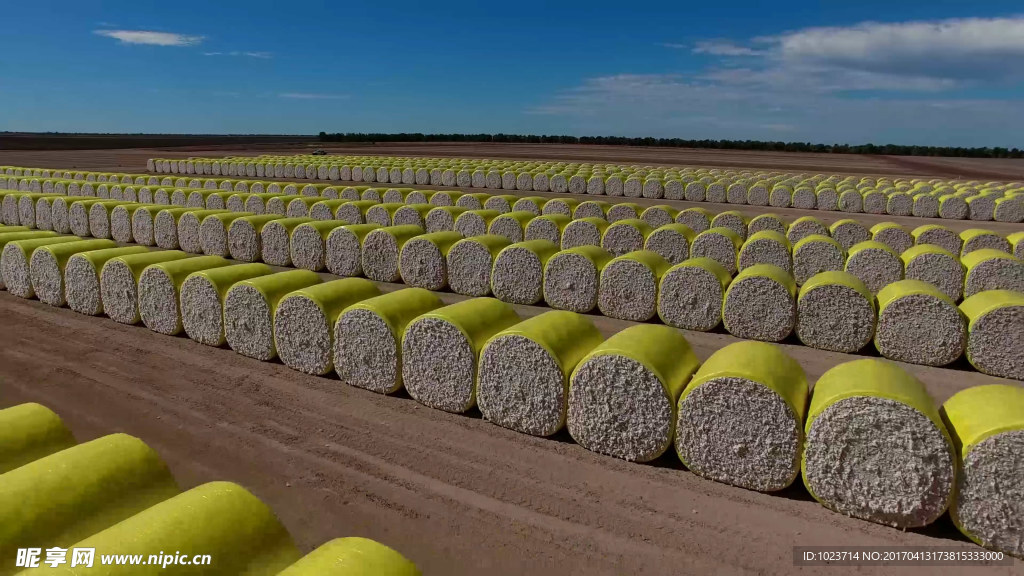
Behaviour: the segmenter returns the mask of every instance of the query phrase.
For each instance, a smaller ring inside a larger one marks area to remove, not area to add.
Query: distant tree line
[[[887,144],[883,145],[869,144],[856,145],[842,144],[814,144],[807,142],[793,142],[746,140],[690,140],[678,138],[634,138],[615,136],[524,135],[504,134],[436,134],[408,133],[385,134],[381,133],[333,133],[319,132],[319,139],[323,142],[479,142],[502,143],[581,144],[674,147],[731,150],[746,150],[850,154],[992,158],[1024,158],[1024,151],[1017,148],[1010,149],[1002,147],[953,147],[919,146]]]

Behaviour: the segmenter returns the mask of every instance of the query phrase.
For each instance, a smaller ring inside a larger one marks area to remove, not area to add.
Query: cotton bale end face
[[[601,241],[601,246],[614,256],[620,256],[635,251],[642,250],[647,239],[654,230],[645,222],[635,218],[618,220],[610,224],[604,231]]]
[[[678,328],[697,331],[710,331],[720,324],[725,292],[731,281],[731,274],[717,262],[709,258],[693,258],[671,267],[663,275],[659,286],[657,307],[658,315],[665,324]]]
[[[716,261],[732,275],[737,271],[738,261],[737,255],[742,243],[741,239],[731,228],[712,228],[696,236],[691,247],[691,256],[695,258],[710,258]]]
[[[746,239],[748,232],[747,221],[739,212],[733,211],[718,213],[712,220],[710,224],[711,228],[727,228],[731,230],[742,240]]]
[[[183,331],[182,315],[180,293],[182,284],[192,273],[230,265],[230,261],[216,256],[201,256],[153,264],[145,268],[139,278],[138,285],[139,315],[146,327],[161,334],[176,335]]]
[[[944,366],[959,358],[966,348],[967,330],[965,318],[954,302],[937,288],[929,284],[914,280],[905,280],[888,285],[878,293],[879,314],[875,337],[875,346],[883,356],[892,360],[932,366]]]
[[[500,426],[535,436],[549,436],[561,430],[565,423],[568,404],[568,377],[581,359],[604,339],[588,317],[566,311],[551,311],[527,320],[500,332],[487,341],[480,355],[477,405],[485,419]]]
[[[978,371],[990,375],[1024,381],[1024,293],[1006,290],[994,290],[976,294],[964,300],[960,308],[968,320],[967,358]]]
[[[103,309],[107,316],[116,322],[129,325],[138,324],[141,320],[139,308],[139,293],[138,284],[141,274],[149,265],[188,258],[190,255],[181,251],[155,251],[114,257],[103,264],[100,275],[100,286]]]
[[[404,244],[401,250],[399,262],[400,273],[403,281],[407,285],[436,291],[441,290],[448,286],[447,255],[454,244],[464,238],[456,232],[438,232],[425,234],[411,239]]]
[[[815,235],[819,235],[829,237],[830,232],[827,226],[819,220],[813,217],[800,217],[790,225],[786,233],[787,238],[792,246],[808,236]]]
[[[647,236],[643,249],[655,252],[662,256],[671,266],[680,263],[690,258],[690,248],[696,236],[694,232],[684,225],[671,223],[655,229]]]
[[[782,234],[774,231],[766,230],[752,234],[743,244],[738,255],[738,269],[742,270],[760,264],[770,264],[780,268],[788,273],[792,273],[792,257],[789,242]]]
[[[605,249],[594,246],[584,246],[558,252],[547,261],[543,274],[543,293],[545,302],[552,308],[580,313],[585,313],[594,309],[598,302],[600,275],[602,270],[612,257]]]
[[[757,342],[740,342],[723,348],[711,356],[695,374],[685,389],[678,403],[675,448],[681,460],[694,473],[711,480],[759,491],[777,491],[788,487],[798,476],[803,442],[803,424],[808,388],[805,374],[799,364],[775,345]]]
[[[759,264],[745,269],[737,275],[726,291],[722,314],[725,327],[732,335],[745,339],[778,342],[788,337],[796,325],[796,283],[784,269],[768,264]]]
[[[903,529],[927,525],[944,513],[953,495],[955,465],[950,441],[933,402],[920,382],[894,364],[882,360],[864,359],[839,365],[822,375],[815,385],[806,426],[807,441],[802,465],[804,482],[812,496],[828,508],[847,515]]]
[[[905,273],[905,278],[929,283],[938,288],[951,299],[955,302],[961,299],[964,291],[966,270],[960,259],[947,251],[935,245],[921,244],[907,250],[900,256],[904,263]]]
[[[277,266],[291,266],[291,236],[296,227],[313,221],[307,217],[299,217],[297,218],[282,218],[266,222],[260,232],[261,258],[264,263]]]
[[[278,356],[274,338],[274,315],[281,299],[289,293],[321,283],[321,279],[316,273],[305,270],[294,270],[266,275],[238,282],[231,286],[224,299],[224,322],[225,340],[232,350],[247,357],[265,361],[271,360]]]
[[[700,363],[682,333],[670,326],[642,325],[627,328],[592,350],[573,371],[569,387],[567,427],[574,440],[589,450],[630,461],[647,462],[659,457],[671,446],[675,428],[677,400]]]
[[[979,229],[969,229],[958,234],[963,241],[963,245],[960,254],[962,258],[977,250],[992,249],[1004,252],[1009,254],[1013,251],[1007,239],[991,231]]]
[[[937,246],[955,255],[960,255],[963,245],[963,239],[955,232],[945,227],[934,225],[925,225],[914,229],[911,233],[914,239],[916,245],[932,245]]]
[[[583,246],[600,246],[605,231],[609,225],[605,219],[596,217],[576,218],[568,224],[563,231],[561,246],[564,249],[568,249]]]
[[[894,282],[904,279],[904,263],[897,253],[887,246],[876,241],[866,241],[857,244],[850,248],[845,267],[845,271],[856,276],[874,293]]]
[[[892,223],[881,223],[871,227],[872,240],[886,245],[899,255],[914,246],[913,236],[904,228],[898,224]]]
[[[818,349],[846,353],[855,353],[870,343],[875,331],[876,317],[873,294],[859,278],[846,272],[823,272],[811,278],[801,287],[797,302],[797,335],[805,345]]]
[[[535,304],[543,298],[543,270],[547,260],[558,251],[558,247],[552,243],[545,240],[534,240],[509,245],[495,257],[491,275],[491,292],[502,301],[515,304]]]
[[[793,248],[794,276],[799,286],[811,277],[822,272],[831,271],[840,271],[844,268],[846,254],[841,245],[836,241],[827,236],[813,235],[804,238],[796,243]]]
[[[33,234],[15,233],[0,238],[0,244],[2,248],[0,255],[0,275],[2,279],[0,289],[5,289],[13,295],[27,299],[35,297],[32,279],[31,268],[33,252],[42,247],[82,241],[78,236],[62,237],[44,231]]]
[[[396,282],[401,279],[399,264],[399,259],[402,248],[407,241],[424,233],[423,229],[417,226],[409,225],[407,226],[395,226],[379,228],[371,231],[367,234],[363,242],[361,263],[363,271],[367,278],[381,282]]]
[[[223,311],[225,296],[234,283],[273,273],[270,267],[260,263],[230,265],[196,272],[189,275],[181,285],[180,294],[181,322],[186,335],[196,342],[210,346],[218,347],[226,343]]]
[[[495,260],[502,250],[512,244],[504,236],[484,235],[465,239],[455,243],[449,251],[447,257],[447,263],[449,287],[456,293],[469,296],[488,296],[491,292],[491,275]]]
[[[110,240],[95,239],[41,246],[33,251],[30,257],[29,274],[34,295],[42,302],[57,307],[61,307],[67,304],[66,294],[67,292],[66,269],[68,261],[75,253],[97,250],[116,248],[116,243]]]
[[[710,211],[702,208],[689,208],[679,212],[675,218],[675,222],[687,226],[697,234],[699,234],[711,228],[711,222],[714,216]]]
[[[661,279],[670,266],[667,261],[655,252],[643,250],[630,253],[616,258],[607,263],[601,271],[598,298],[598,307],[603,315],[613,318],[636,321],[647,321],[654,317],[657,311],[658,286]]]

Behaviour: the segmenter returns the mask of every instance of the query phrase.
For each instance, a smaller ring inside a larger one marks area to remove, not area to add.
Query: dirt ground
[[[403,394],[387,397],[350,387],[335,379],[306,376],[277,363],[262,363],[231,352],[76,313],[0,293],[0,407],[36,400],[59,412],[81,442],[121,430],[141,438],[163,455],[183,489],[214,480],[232,480],[247,487],[272,507],[305,551],[337,536],[360,535],[383,541],[411,558],[428,574],[590,574],[787,573],[793,571],[793,546],[903,545],[976,547],[961,536],[947,516],[925,530],[903,532],[834,514],[813,501],[800,483],[778,494],[761,494],[703,480],[686,471],[672,452],[651,465],[638,465],[594,454],[575,444],[565,432],[548,439],[529,437],[484,422],[478,412],[456,416],[424,407]],[[965,387],[998,381],[959,364],[949,368],[906,366],[924,382],[938,403]],[[0,163],[63,167],[75,162],[106,162],[130,152],[0,153]],[[787,343],[784,348],[802,364],[811,382],[832,366],[859,356],[823,352]],[[737,339],[725,333],[685,333],[701,359]],[[999,574],[1021,573],[1018,568],[917,568],[901,568],[900,573]],[[594,320],[607,337],[632,323],[595,316]],[[141,172],[152,151],[130,151],[132,164],[123,169]],[[892,573],[892,568],[829,568],[844,573]],[[541,313],[545,308],[516,307],[523,317]],[[44,154],[33,162],[25,154]]]

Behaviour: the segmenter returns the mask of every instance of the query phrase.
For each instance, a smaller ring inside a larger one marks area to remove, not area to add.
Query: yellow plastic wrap
[[[0,475],[26,464],[70,447],[75,444],[74,438],[59,416],[48,408],[36,403],[27,403],[0,410]]]

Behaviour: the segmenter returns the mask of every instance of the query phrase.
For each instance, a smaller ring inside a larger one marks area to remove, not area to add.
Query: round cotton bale
[[[787,232],[788,226],[778,215],[768,213],[759,215],[750,220],[747,226],[747,234],[752,235],[762,231],[772,231],[784,236]]]
[[[635,462],[648,462],[662,455],[672,444],[676,421],[676,404],[684,388],[700,364],[681,331],[666,326],[642,325],[627,328],[593,349],[578,365],[572,373],[569,389],[567,427],[570,434],[580,445],[592,451]]]
[[[168,335],[177,335],[183,331],[179,295],[182,284],[189,275],[198,271],[230,265],[230,261],[217,256],[200,256],[196,257],[153,264],[145,268],[139,278],[138,291],[139,313],[144,324],[153,331]]]
[[[287,204],[283,214],[290,218],[305,217],[309,217],[310,208],[322,200],[318,197],[299,197],[297,198],[292,198]],[[270,212],[279,213],[276,209]]]
[[[939,197],[939,218],[961,220],[967,219],[969,213],[969,209],[965,200],[961,197],[953,195],[947,195]]]
[[[218,347],[226,343],[224,324],[224,302],[228,292],[235,283],[274,273],[272,268],[262,263],[250,263],[225,266],[202,270],[189,274],[181,285],[180,292],[181,323],[186,334],[193,340],[202,344]]]
[[[376,224],[383,227],[392,226],[394,221],[394,216],[398,210],[406,206],[404,203],[390,203],[388,204],[377,204],[368,208],[365,215],[367,223]]]
[[[664,205],[657,205],[646,208],[641,214],[639,218],[655,229],[675,222],[675,218],[679,214],[678,210],[670,206]]]
[[[541,172],[533,175],[532,189],[540,192],[546,192],[550,191],[550,186],[549,175],[543,172]],[[459,186],[464,188],[469,186],[469,184],[463,185],[460,180]]]
[[[775,345],[758,342],[739,342],[725,347],[714,353],[693,376],[678,401],[675,447],[678,456],[691,472],[712,480],[748,489],[767,492],[781,490],[793,483],[800,471],[800,459],[803,446],[803,425],[808,389],[805,373],[798,363]]]
[[[898,224],[890,222],[885,222],[874,225],[870,230],[873,240],[884,244],[890,248],[898,255],[911,248],[914,244],[913,236],[902,226]]]
[[[873,294],[861,280],[852,274],[832,271],[819,273],[806,281],[801,288],[797,301],[797,316],[796,333],[802,343],[813,348],[845,353],[856,353],[869,344],[875,332],[876,316]]]
[[[217,569],[231,574],[251,572],[254,565],[267,574],[275,574],[302,557],[291,538],[270,509],[242,487],[225,481],[205,484],[174,497],[161,493],[154,503],[146,502],[149,507],[126,519],[75,544],[75,546],[95,550],[96,558],[122,553],[143,559],[157,550],[188,550],[196,548],[196,542],[205,542],[204,553],[215,559]],[[112,575],[139,574],[138,567],[124,565],[107,570]],[[190,530],[182,530],[181,526],[191,526]],[[165,558],[174,558],[170,553]]]
[[[694,238],[690,251],[693,258],[711,258],[725,268],[731,275],[737,271],[737,254],[742,244],[742,240],[732,229],[723,227],[715,227],[699,234]]]
[[[228,209],[228,200],[235,194],[232,192],[221,191],[210,194],[205,197],[205,208],[210,209]]]
[[[789,243],[785,236],[777,232],[769,230],[764,230],[751,235],[741,246],[738,259],[738,269],[742,270],[760,264],[770,264],[780,268],[788,273],[792,273],[792,259]]]
[[[133,240],[133,231],[132,220],[135,212],[143,205],[137,204],[123,204],[115,207],[110,211],[109,222],[109,234],[111,239],[121,243],[131,243]]]
[[[500,300],[515,304],[535,304],[541,301],[543,294],[543,272],[546,261],[559,250],[556,245],[546,240],[534,240],[512,244],[502,249],[494,259],[494,263],[491,273],[491,292]]]
[[[998,222],[1019,223],[1024,222],[1024,197],[1009,197],[997,198],[994,202],[994,206],[993,219]]]
[[[419,402],[429,407],[454,413],[462,413],[476,405],[477,366],[481,350],[486,342],[495,334],[518,323],[519,318],[510,305],[491,298],[476,298],[431,311],[414,319],[407,325],[402,340],[402,380],[410,395]]]
[[[568,407],[568,377],[582,358],[602,341],[601,334],[587,316],[565,311],[551,311],[514,325],[493,336],[484,346],[480,356],[478,391],[478,404],[484,418],[500,426],[535,436],[549,436],[559,431],[565,424]]]
[[[181,201],[172,201],[173,204],[185,207],[196,208],[206,208],[207,199],[214,194],[219,192],[211,190],[189,190],[175,190],[176,195],[180,193],[185,198]]]
[[[849,250],[854,245],[871,239],[871,232],[863,225],[855,220],[847,219],[837,221],[830,226],[829,230],[830,236],[842,246],[844,250]]]
[[[860,191],[853,189],[849,189],[841,192],[838,201],[838,210],[843,212],[852,213],[860,213],[864,211],[864,199]]]
[[[178,227],[177,236],[180,249],[193,254],[203,254],[202,244],[201,226],[204,219],[210,216],[230,213],[225,210],[192,210],[181,215],[178,221]]]
[[[574,194],[583,194],[587,192],[587,176],[580,174],[574,174],[569,177],[567,183],[567,192]]]
[[[959,467],[956,494],[950,508],[951,517],[961,532],[980,545],[1024,559],[1024,521],[1020,510],[1024,473],[1019,456],[1024,449],[1024,391],[1016,386],[994,384],[964,389],[946,401],[941,410],[941,416],[952,437]]]
[[[966,270],[959,258],[938,246],[927,244],[922,244],[909,249],[901,255],[905,270],[905,278],[927,282],[936,287],[954,301],[959,301],[963,295]]]
[[[745,218],[737,211],[727,211],[715,215],[710,224],[711,228],[727,228],[731,230],[742,240],[747,237],[747,223]]]
[[[747,192],[746,203],[750,205],[759,206],[768,206],[769,204],[770,195],[768,185],[766,182],[760,181],[762,182],[757,182],[750,186]]]
[[[994,249],[1009,254],[1012,252],[1009,242],[1003,237],[991,231],[979,229],[970,229],[961,231],[959,235],[963,243],[960,255],[962,259],[974,251],[985,249]]]
[[[360,200],[347,202],[338,206],[335,210],[333,219],[345,221],[349,224],[364,224],[369,222],[366,220],[368,210],[379,203],[372,201],[364,201]]]
[[[655,252],[664,258],[671,266],[684,261],[690,257],[690,248],[694,241],[696,235],[686,225],[670,223],[654,230],[647,236],[643,249]]]
[[[527,211],[532,213],[536,216],[542,215],[543,208],[548,200],[544,197],[534,197],[526,197],[520,198],[513,204],[512,209],[513,212],[522,211]]]
[[[51,229],[56,232],[62,234],[67,234],[71,233],[69,218],[69,208],[73,199],[66,197],[57,197],[53,199],[51,206]]]
[[[365,574],[378,574],[390,576],[422,576],[420,572],[413,563],[394,550],[380,543],[365,538],[350,537],[335,539],[324,544],[281,572],[278,576],[337,576]]]
[[[70,431],[58,415],[49,409],[37,403],[24,403],[0,410],[0,467],[0,475],[19,468],[24,465],[67,449],[75,445],[75,439]]]
[[[644,211],[642,206],[632,203],[618,203],[612,205],[608,208],[606,216],[608,221],[612,223],[624,220],[634,220],[639,219],[640,214]]]
[[[815,191],[816,199],[817,209],[823,211],[837,211],[839,207],[839,194],[835,189],[826,187],[824,188],[820,188]]]
[[[850,248],[845,265],[845,271],[858,277],[868,288],[872,293],[876,293],[889,284],[902,280],[904,276],[904,263],[898,254],[886,245],[875,241],[863,241]]]
[[[447,231],[454,231],[455,221],[459,215],[469,210],[465,208],[456,206],[436,206],[427,213],[425,220],[425,228],[428,233]]]
[[[1017,259],[999,250],[989,249],[980,249],[972,252],[961,259],[962,263],[966,270],[964,289],[964,298],[968,298],[978,293],[990,290],[1010,290],[1024,293],[1024,262]]]
[[[552,215],[554,214],[572,217],[575,208],[579,205],[579,201],[571,198],[562,199],[562,198],[549,199],[543,206],[542,213],[544,215]]]
[[[658,283],[670,266],[667,261],[654,251],[640,250],[615,258],[606,264],[601,271],[598,289],[598,307],[603,315],[613,318],[636,321],[648,321],[657,314]]]
[[[321,278],[316,273],[306,270],[293,270],[272,274],[259,276],[238,282],[230,287],[224,299],[224,323],[225,339],[232,350],[247,357],[265,361],[271,360],[278,356],[274,338],[274,317],[280,300],[289,293],[321,283]]]
[[[83,239],[76,236],[60,237],[49,231],[39,231],[34,233],[20,233],[0,234],[0,246],[2,250],[0,257],[0,289],[6,289],[13,295],[28,299],[34,297],[35,293],[32,284],[30,265],[33,252],[37,249],[46,246],[80,241]]]
[[[438,297],[429,291],[418,288],[410,288],[367,299],[350,306],[340,313],[335,326],[334,367],[340,379],[350,385],[385,394],[396,392],[403,387],[402,336],[408,324],[419,316],[442,307],[442,303]]]
[[[153,233],[155,242],[158,247],[165,249],[179,249],[180,245],[178,235],[178,223],[182,215],[193,209],[185,208],[173,208],[159,211],[153,221]]]
[[[405,243],[414,237],[424,234],[424,230],[417,226],[409,225],[378,228],[368,233],[363,241],[361,262],[363,271],[367,278],[380,282],[398,282],[401,278],[399,264],[400,252]]]
[[[298,218],[279,218],[265,223],[260,231],[261,257],[262,261],[270,265],[279,266],[291,266],[291,234],[299,225],[313,222],[309,217],[300,217]]]
[[[245,203],[252,194],[245,194],[233,193],[225,200],[225,208],[234,211],[245,211]]]
[[[686,226],[698,234],[707,230],[711,227],[711,222],[714,216],[710,211],[702,208],[689,208],[679,212],[675,218],[675,222]]]
[[[595,174],[586,179],[586,193],[592,195],[605,195],[605,176],[602,174]]]
[[[333,199],[329,200],[321,200],[315,203],[310,207],[308,216],[315,220],[334,220],[337,208],[350,201],[339,199]]]
[[[911,233],[914,238],[915,245],[925,245],[925,244],[937,246],[955,255],[960,255],[963,245],[963,239],[955,232],[942,226],[934,225],[925,225],[914,229]]]
[[[893,363],[874,359],[865,359],[841,364],[822,375],[815,384],[806,424],[806,442],[802,464],[804,483],[813,497],[828,508],[846,515],[902,529],[929,525],[945,512],[953,496],[955,475],[954,456],[950,440],[933,402],[922,383]]]
[[[500,252],[512,243],[505,236],[484,235],[465,239],[455,243],[447,255],[447,275],[449,275],[449,285],[453,292],[469,296],[485,296],[490,294],[490,272],[494,267],[494,262]]]
[[[967,328],[965,319],[960,311],[949,297],[931,284],[915,280],[905,280],[888,285],[878,293],[877,300],[879,308],[876,332],[874,340],[876,348],[883,356],[892,360],[932,366],[943,366],[952,362],[961,356],[966,346]]]
[[[709,258],[692,258],[669,268],[663,275],[658,290],[657,312],[662,322],[672,327],[698,331],[708,331],[714,329],[721,321],[721,314],[725,291],[731,281],[731,274],[717,262]]]
[[[590,217],[576,219],[568,223],[563,230],[561,245],[563,249],[573,248],[581,246],[600,246],[604,232],[609,225],[605,219],[596,217]]]
[[[483,207],[486,210],[495,210],[501,213],[512,212],[512,205],[517,201],[518,197],[514,195],[498,195],[487,198]]]
[[[37,193],[35,194],[25,194],[19,195],[17,207],[18,215],[18,220],[15,224],[23,225],[32,228],[36,228],[36,201],[47,196],[43,194]]]
[[[994,219],[995,204],[995,200],[992,196],[980,195],[969,197],[966,200],[968,208],[968,219],[976,221],[990,221]]]
[[[363,199],[362,196],[363,192],[369,188],[365,186],[347,186],[343,188],[339,194],[339,199],[342,199],[352,201],[368,201]],[[367,200],[376,203],[380,203],[380,199],[376,200]]]
[[[512,212],[504,213],[494,217],[489,224],[487,233],[504,236],[514,243],[521,242],[525,239],[525,231],[530,221],[537,217],[532,211],[518,211]]]
[[[97,203],[105,201],[98,199],[91,199],[89,200],[80,200],[72,203],[68,213],[68,223],[71,233],[80,236],[90,236],[89,215],[91,206]]]
[[[277,215],[264,215],[240,217],[232,221],[228,228],[228,249],[232,258],[244,262],[256,262],[261,258],[262,249],[261,232],[266,223],[281,218]]]
[[[552,308],[580,313],[588,313],[598,305],[600,274],[612,257],[605,249],[595,246],[581,246],[556,253],[548,259],[543,272],[543,293],[545,302]]]
[[[454,231],[458,232],[466,238],[483,235],[488,233],[488,229],[494,219],[503,214],[496,210],[469,210],[458,215],[455,220],[454,227]]]
[[[605,229],[601,239],[601,246],[615,257],[643,249],[645,242],[654,230],[643,221],[635,218],[619,220],[611,224]]]
[[[334,326],[341,312],[355,303],[380,295],[380,290],[370,281],[358,278],[347,278],[314,285],[288,293],[280,301],[273,316],[275,345],[282,362],[293,369],[307,374],[324,375],[334,369]]]
[[[199,243],[202,254],[226,257],[230,256],[229,232],[231,224],[236,220],[246,217],[253,216],[252,213],[223,211],[207,215],[203,218],[199,228]]]
[[[113,257],[103,264],[100,274],[100,288],[103,311],[110,318],[116,322],[132,325],[140,322],[138,283],[143,272],[149,265],[193,257],[183,251],[152,251]]]
[[[572,221],[570,217],[559,214],[549,214],[551,215],[540,216],[530,219],[526,226],[524,240],[537,240],[541,239],[550,241],[557,245],[561,245],[563,231]]]
[[[734,336],[745,339],[778,342],[788,337],[795,327],[796,321],[796,283],[784,269],[768,264],[758,264],[745,269],[739,273],[729,286],[725,295],[722,315],[726,330]]]
[[[841,245],[830,237],[821,235],[811,235],[803,238],[793,246],[793,267],[794,277],[798,285],[801,285],[811,277],[822,272],[843,270],[845,262],[845,253]]]
[[[789,227],[786,232],[787,238],[792,246],[805,238],[812,235],[819,235],[828,237],[830,233],[828,228],[819,220],[813,217],[807,216],[796,219]]]
[[[578,220],[588,218],[599,218],[604,220],[608,220],[607,214],[613,205],[604,201],[585,201],[577,205],[573,212],[573,218]]]
[[[23,513],[5,520],[5,538],[0,543],[0,554],[13,560],[16,549],[29,545],[39,537],[54,545],[70,547],[93,533],[101,531],[177,494],[179,490],[166,465],[155,452],[139,439],[123,434],[113,434],[47,455],[4,474],[4,490],[0,498],[0,505],[7,509],[19,508]]]
[[[1008,242],[1011,244],[1014,256],[1020,260],[1024,260],[1024,232],[1020,232],[1009,235],[1007,238]]]
[[[789,208],[792,204],[794,191],[790,186],[782,185],[776,185],[771,188],[768,204],[773,207]]]
[[[891,193],[887,196],[885,213],[895,216],[913,216],[915,204],[914,200],[909,194],[903,193]]]
[[[46,231],[53,229],[52,218],[52,204],[57,196],[43,196],[36,200],[34,211],[35,211],[35,228]]]
[[[111,212],[118,206],[125,203],[117,201],[96,202],[89,207],[88,216],[89,225],[88,235],[96,238],[107,239],[111,237],[110,231],[111,225]]]
[[[968,320],[967,358],[978,371],[990,375],[1024,381],[1024,357],[1021,353],[1024,348],[1024,294],[1018,291],[1002,290],[992,290],[976,294],[964,300],[959,307]]]
[[[473,193],[461,196],[456,200],[456,205],[462,207],[472,210],[484,210],[484,204],[490,197],[490,195],[486,193]]]
[[[349,277],[362,275],[362,246],[368,233],[380,227],[374,224],[363,224],[361,225],[344,225],[331,228],[325,242],[324,264],[331,273],[341,276]],[[310,265],[315,264],[315,247],[309,251],[311,257]],[[300,225],[298,229],[308,225]],[[293,237],[293,248],[295,240]]]
[[[747,187],[745,183],[737,182],[731,185],[727,188],[726,201],[731,204],[747,204]],[[688,187],[693,184],[692,182]]]
[[[283,204],[291,199],[290,195],[278,193],[264,193],[262,194],[251,194],[244,200],[243,210],[257,215],[261,215],[271,213],[271,200],[278,199],[275,203],[280,205],[277,208],[277,214],[284,216],[286,211]]]
[[[408,204],[401,207],[394,212],[393,221],[393,225],[415,225],[425,229],[426,223],[426,216],[436,207],[427,203],[422,203],[418,204]]]
[[[29,266],[29,273],[33,295],[41,301],[52,306],[61,307],[67,305],[65,273],[69,258],[76,253],[115,248],[117,244],[110,240],[95,239],[40,246],[31,252]]]
[[[408,240],[401,249],[399,264],[400,273],[404,283],[408,285],[436,291],[443,290],[448,284],[447,255],[454,244],[464,238],[456,232],[438,232],[425,234]]]

